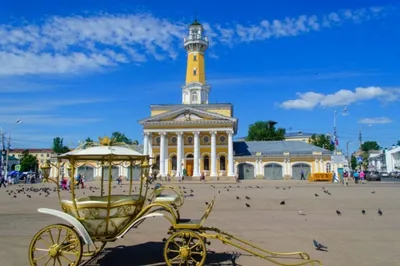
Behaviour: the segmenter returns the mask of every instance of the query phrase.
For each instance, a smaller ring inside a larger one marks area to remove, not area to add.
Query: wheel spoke
[[[35,248],[35,251],[48,252],[49,252],[49,249]]]
[[[73,261],[72,261],[65,256],[63,255],[65,254],[61,253],[61,258],[63,258],[69,262],[69,263],[73,263]]]
[[[60,257],[57,257],[57,261],[59,264],[59,266],[62,266],[62,261],[61,263]]]
[[[196,242],[198,243],[195,243],[195,245],[191,246],[190,249],[191,250],[196,247],[199,246],[200,242]]]
[[[56,242],[55,242],[50,228],[48,231],[48,233],[52,242],[52,244],[56,244]]]
[[[35,259],[36,262],[47,257],[49,254],[45,254],[47,255],[44,255]]]
[[[50,257],[47,261],[44,266],[47,266],[50,261],[51,261],[52,257]]]
[[[39,240],[43,240],[41,241],[45,242],[45,244],[49,246],[49,247],[53,245],[55,243],[51,244],[48,242],[42,237],[41,236]]]
[[[53,266],[56,266],[56,262],[57,262],[56,258],[53,258]]]
[[[58,234],[57,239],[57,243],[60,243],[61,233],[62,229],[60,228],[58,228]]]

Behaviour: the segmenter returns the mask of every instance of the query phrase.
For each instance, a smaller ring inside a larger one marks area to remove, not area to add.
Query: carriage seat
[[[172,203],[176,202],[179,198],[179,196],[175,194],[176,195],[172,195],[160,194],[155,197],[154,202],[169,203],[171,204]]]
[[[82,222],[88,232],[92,236],[103,236],[105,235],[112,236],[116,234],[130,221],[135,218],[144,203],[144,197],[137,195],[111,195],[110,205],[108,205],[108,196],[88,196],[76,198],[76,210],[72,200],[62,200],[61,204],[64,211],[73,216]],[[108,206],[109,208],[109,214],[108,211]]]
[[[215,203],[215,197],[208,206],[205,212],[201,218],[197,219],[188,219],[182,218],[177,220],[177,224],[173,225],[175,229],[191,229],[193,230],[200,229],[203,225],[206,220],[210,214],[212,210]]]

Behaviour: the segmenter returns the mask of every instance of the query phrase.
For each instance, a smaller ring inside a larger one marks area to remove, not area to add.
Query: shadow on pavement
[[[130,246],[120,246],[113,248],[105,250],[105,254],[98,260],[96,265],[103,266],[133,266],[156,265],[166,265],[163,256],[164,242],[147,242],[142,244]],[[240,266],[234,262],[235,260],[230,253],[214,253],[211,252],[207,254],[206,265],[233,265]]]

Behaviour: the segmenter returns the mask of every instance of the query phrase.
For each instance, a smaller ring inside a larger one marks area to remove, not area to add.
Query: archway
[[[238,175],[239,179],[243,180],[244,179],[254,179],[254,165],[247,163],[240,163],[238,166]]]
[[[264,177],[265,179],[274,180],[279,180],[283,179],[283,169],[281,165],[277,163],[269,163],[264,166]]]
[[[135,165],[132,167],[133,179],[135,181],[139,181],[140,179],[141,170],[141,166],[139,165]],[[130,180],[131,178],[131,169],[130,165],[127,169],[128,173],[127,175],[127,179]]]
[[[293,165],[292,166],[292,179],[295,179],[300,180],[301,178],[301,174],[302,172],[304,173],[304,177],[307,181],[309,175],[311,172],[311,168],[309,164],[303,163],[297,163]]]
[[[193,176],[194,164],[194,158],[193,154],[189,154],[187,155],[186,156],[185,163],[186,175],[189,176]]]
[[[94,179],[94,168],[92,166],[88,166],[84,165],[79,167],[78,166],[77,173],[82,175],[83,176],[85,181],[93,181]]]
[[[119,176],[120,175],[119,172],[119,167],[115,166],[112,166],[111,172],[112,174],[112,180],[116,180]],[[108,180],[109,176],[109,166],[104,166],[103,168],[103,172],[104,180]]]

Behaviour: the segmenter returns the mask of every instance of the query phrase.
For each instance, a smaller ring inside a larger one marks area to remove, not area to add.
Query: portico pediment
[[[139,123],[143,125],[146,124],[152,124],[156,123],[160,124],[183,123],[189,123],[187,124],[194,123],[236,123],[236,119],[226,116],[210,112],[189,107],[184,107],[186,108],[181,108],[176,110],[172,110],[161,114],[149,117],[139,121]]]

